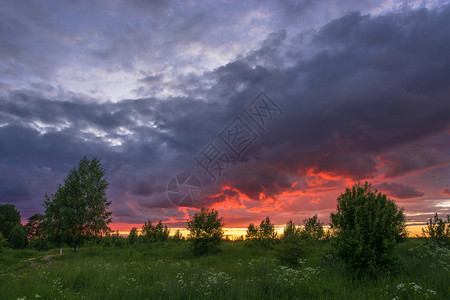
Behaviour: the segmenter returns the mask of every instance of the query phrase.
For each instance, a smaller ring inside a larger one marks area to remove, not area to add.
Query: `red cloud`
[[[450,187],[443,187],[441,191],[439,192],[443,195],[447,195],[450,196]]]

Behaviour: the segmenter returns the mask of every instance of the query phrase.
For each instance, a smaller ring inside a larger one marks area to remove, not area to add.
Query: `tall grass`
[[[299,268],[293,269],[280,265],[271,250],[245,247],[242,242],[224,242],[221,253],[214,255],[193,257],[187,243],[166,243],[130,246],[122,248],[105,248],[99,247],[83,248],[76,254],[66,250],[63,256],[56,256],[52,258],[53,263],[30,266],[27,258],[41,256],[59,251],[42,252],[25,250],[5,250],[0,253],[0,299],[34,298],[49,299],[449,299],[450,257],[448,248],[428,248],[420,240],[409,239],[398,247],[400,261],[396,272],[387,273],[377,278],[354,279],[346,268],[332,254],[329,243],[322,242],[310,245],[305,249],[306,257]]]

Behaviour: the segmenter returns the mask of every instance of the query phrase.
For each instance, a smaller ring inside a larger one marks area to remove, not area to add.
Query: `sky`
[[[297,224],[316,214],[327,225],[330,213],[336,211],[337,197],[356,182],[370,181],[373,188],[386,194],[404,209],[409,224],[423,224],[436,212],[443,216],[450,213],[450,1],[311,1],[133,1],[0,1],[0,203],[14,203],[21,213],[23,221],[35,213],[43,213],[44,193],[54,193],[67,174],[83,156],[100,158],[109,182],[108,197],[112,202],[113,229],[128,230],[133,226],[139,227],[147,220],[161,220],[170,227],[181,227],[201,207],[218,209],[227,227],[245,227],[268,216],[276,225],[285,224],[290,217]]]

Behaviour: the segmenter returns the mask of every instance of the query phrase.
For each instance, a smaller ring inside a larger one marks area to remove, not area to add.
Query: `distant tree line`
[[[107,183],[104,170],[97,158],[90,160],[85,157],[80,160],[77,167],[72,169],[54,194],[46,194],[44,202],[45,213],[32,215],[23,227],[19,211],[11,204],[0,205],[0,249],[7,247],[19,249],[26,247],[41,250],[69,245],[75,253],[80,245],[94,245],[108,247],[121,247],[130,245],[188,241],[194,255],[201,255],[218,253],[224,236],[224,223],[217,210],[202,208],[187,222],[189,236],[185,239],[178,229],[172,237],[170,231],[160,220],[154,225],[150,220],[144,223],[140,231],[134,226],[127,237],[121,236],[118,231],[114,232],[109,228],[112,213],[108,209],[111,203],[106,196]],[[302,226],[297,225],[290,219],[284,227],[283,234],[278,235],[269,217],[264,218],[258,226],[252,223],[247,228],[246,236],[239,239],[247,246],[253,248],[257,247],[275,251],[275,255],[281,263],[294,267],[301,265],[305,253],[310,245],[315,243],[330,242],[335,256],[342,261],[358,275],[372,275],[396,265],[395,246],[406,237],[405,215],[387,195],[372,189],[368,182],[364,184],[358,183],[347,189],[337,198],[337,212],[330,215],[330,228],[325,230],[317,215],[304,219]],[[423,230],[423,237],[435,245],[448,247],[450,238],[450,216],[443,220],[436,214]]]

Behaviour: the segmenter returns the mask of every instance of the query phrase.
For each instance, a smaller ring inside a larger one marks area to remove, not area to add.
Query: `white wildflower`
[[[395,287],[398,289],[404,288],[405,286],[405,284],[403,283],[399,284]]]
[[[429,289],[427,289],[427,292],[432,293],[430,294],[436,295],[436,291]]]

